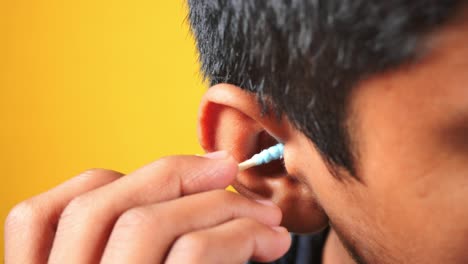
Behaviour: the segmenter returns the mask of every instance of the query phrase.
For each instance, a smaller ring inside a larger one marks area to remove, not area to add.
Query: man
[[[241,263],[250,260],[268,262],[279,260],[284,263],[467,263],[468,221],[468,90],[465,86],[468,81],[468,7],[464,1],[378,1],[350,0],[306,1],[194,1],[189,1],[189,17],[198,46],[203,71],[213,86],[206,93],[200,107],[199,133],[201,145],[208,151],[228,150],[232,156],[223,151],[211,153],[204,157],[169,157],[155,162],[123,178],[120,173],[107,170],[91,170],[50,191],[18,205],[9,215],[6,225],[6,262],[103,263]],[[238,173],[236,163],[277,141],[285,144],[284,163],[277,162]],[[243,196],[221,190],[231,183]],[[292,241],[287,231],[314,235],[294,236]]]

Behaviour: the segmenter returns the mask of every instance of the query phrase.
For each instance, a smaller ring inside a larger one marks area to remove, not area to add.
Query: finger
[[[61,263],[72,260],[77,263],[88,263],[101,257],[114,223],[121,214],[131,208],[172,199],[184,195],[208,190],[226,188],[233,180],[237,172],[237,163],[231,159],[215,160],[193,156],[175,156],[162,159],[144,167],[125,177],[108,185],[93,191],[72,201],[65,210],[60,221],[51,254],[50,263]]]
[[[290,235],[284,227],[270,227],[248,218],[234,220],[215,227],[190,233],[180,237],[174,244],[166,260],[166,264],[187,263],[244,263],[251,259],[262,262],[270,262],[279,258],[285,254],[290,246],[291,242]]]
[[[119,178],[122,174],[114,171],[99,169],[93,169],[85,172],[44,193],[23,202],[14,207],[9,214],[5,223],[5,263],[31,263],[31,261],[39,263],[46,263],[48,257],[54,236],[58,219],[65,206],[75,197],[90,190],[109,183]]]
[[[272,203],[260,203],[230,192],[222,190],[217,190],[189,196],[159,204],[131,209],[122,215],[117,222],[112,232],[104,254],[102,263],[161,263],[170,246],[177,237],[195,230],[212,227],[233,219],[241,217],[248,217],[254,219],[263,224],[271,226],[279,225],[282,217],[280,209]]]

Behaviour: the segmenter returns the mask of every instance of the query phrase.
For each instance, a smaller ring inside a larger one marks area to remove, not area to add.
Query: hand
[[[278,227],[282,217],[280,209],[270,202],[253,201],[223,189],[233,181],[237,172],[237,165],[233,159],[219,153],[210,158],[191,156],[176,156],[164,158],[148,165],[126,176],[114,171],[99,169],[90,170],[45,193],[21,203],[10,212],[5,225],[5,263],[203,263],[244,263],[251,258],[260,261],[272,261],[282,256],[290,246],[290,238],[286,228]]]

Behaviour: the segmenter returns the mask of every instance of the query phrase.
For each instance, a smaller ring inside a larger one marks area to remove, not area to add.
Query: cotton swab
[[[252,167],[268,163],[274,160],[277,160],[283,158],[284,146],[282,143],[280,143],[267,149],[263,150],[259,153],[254,155],[249,159],[238,164],[239,171],[242,171]]]

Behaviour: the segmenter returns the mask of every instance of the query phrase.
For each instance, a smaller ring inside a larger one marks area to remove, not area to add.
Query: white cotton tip
[[[254,166],[256,166],[269,163],[271,161],[280,159],[283,157],[284,149],[284,144],[280,143],[267,149],[261,151],[260,153],[256,154],[249,159],[239,164],[239,171],[245,170]]]
[[[252,167],[257,166],[257,164],[254,160],[248,159],[250,160],[247,160],[238,164],[239,171],[242,171]]]

